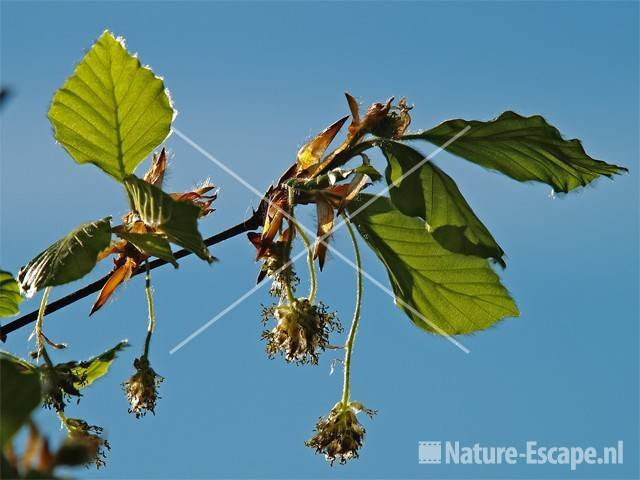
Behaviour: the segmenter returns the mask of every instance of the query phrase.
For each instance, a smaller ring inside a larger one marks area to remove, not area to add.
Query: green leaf
[[[419,219],[407,216],[396,210],[388,198],[380,197],[356,215],[353,221],[362,236],[386,267],[396,298],[396,303],[418,327],[433,333],[444,334],[465,334],[488,328],[504,317],[519,316],[519,310],[486,259],[453,253],[441,247],[424,227],[424,223]],[[371,200],[372,196],[363,194],[347,208],[353,213]]]
[[[145,255],[152,256],[162,259],[170,263],[176,268],[178,268],[178,264],[171,250],[170,244],[164,236],[158,234],[148,233],[143,233],[121,232],[119,231],[115,233],[121,238],[129,242],[138,250]]]
[[[5,351],[0,351],[0,360],[4,360],[9,361],[19,366],[21,370],[26,370],[32,372],[38,372],[38,367],[34,365],[27,360],[17,356]]]
[[[453,179],[431,162],[426,160],[421,153],[406,145],[396,142],[384,142],[381,147],[389,163],[385,172],[387,181],[390,186],[390,197],[396,208],[405,215],[423,218],[426,222],[426,227],[440,245],[452,252],[494,259],[504,267],[503,257],[504,252],[488,230],[478,218],[462,195]]]
[[[494,120],[486,122],[457,119],[446,121],[434,128],[423,132],[402,136],[404,140],[420,139],[429,141],[439,146],[443,146],[464,129],[470,126],[470,130],[444,148],[448,151],[490,169],[496,170],[519,181],[536,181],[548,184],[557,192],[567,192],[581,186],[585,186],[601,175],[609,177],[615,174],[628,171],[626,168],[596,160],[588,155],[578,139],[564,140],[557,128],[548,124],[544,118],[538,115],[525,117],[511,111],[507,111]]]
[[[145,224],[164,234],[171,242],[181,246],[194,253],[211,264],[213,260],[198,230],[198,221],[201,211],[200,207],[188,201],[176,200],[159,188],[130,174],[123,182],[128,193],[131,207],[140,217]]]
[[[27,362],[5,352],[0,352],[0,447],[4,446],[30,417],[32,411],[41,403],[41,386],[39,373]]]
[[[383,176],[371,165],[362,165],[357,167],[352,170],[353,173],[358,173],[367,175],[374,182],[379,181]]]
[[[169,135],[174,111],[163,82],[148,67],[143,67],[137,57],[129,54],[124,45],[124,40],[115,38],[111,32],[105,31],[78,65],[73,74],[55,94],[48,115],[54,129],[55,137],[78,163],[92,163],[120,182],[129,174],[133,173],[141,161]]]
[[[10,273],[2,270],[0,270],[0,317],[6,317],[15,315],[19,313],[19,306],[23,299],[19,292],[19,285]]]
[[[187,201],[176,201],[172,209],[173,213],[170,220],[166,223],[159,227],[159,231],[165,234],[170,241],[194,253],[199,257],[207,262],[211,263],[215,260],[210,254],[198,229],[197,220],[201,211],[199,207]]]
[[[41,253],[19,271],[17,279],[21,290],[27,297],[31,297],[35,292],[45,287],[61,285],[81,278],[94,268],[99,253],[110,245],[111,237],[110,217],[105,217],[104,219],[91,223],[81,225]]]
[[[74,383],[74,387],[79,390],[87,387],[103,376],[107,374],[111,365],[120,351],[129,346],[127,341],[123,340],[114,347],[101,354],[83,362],[79,362],[77,366],[72,368],[72,372],[78,377],[84,380],[80,383]]]

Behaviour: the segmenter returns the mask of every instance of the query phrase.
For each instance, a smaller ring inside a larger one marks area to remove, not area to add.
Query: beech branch
[[[255,211],[251,217],[236,225],[230,228],[205,239],[205,245],[211,246],[222,242],[246,232],[258,229],[261,225],[263,220],[263,210],[262,206]],[[109,273],[101,278],[59,299],[48,304],[45,311],[46,316],[101,290],[111,274]],[[0,339],[4,342],[8,334],[25,326],[36,321],[38,313],[37,309],[0,327]],[[167,264],[167,261],[160,259],[155,259],[149,263],[149,270],[154,269]],[[174,258],[179,259],[190,255],[193,253],[185,249],[174,252]],[[146,272],[146,265],[141,265],[133,272],[132,277]]]

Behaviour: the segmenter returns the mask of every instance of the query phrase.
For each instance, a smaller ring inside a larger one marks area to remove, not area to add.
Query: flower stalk
[[[302,228],[296,224],[296,228],[304,244],[307,251],[307,260],[309,271],[310,277],[309,302],[314,303],[317,291],[317,276],[313,256],[313,250],[309,239]]]
[[[123,385],[128,400],[130,404],[129,412],[134,414],[136,418],[140,418],[148,412],[155,413],[156,402],[159,398],[158,391],[159,385],[163,382],[164,378],[157,374],[151,366],[148,358],[151,339],[156,323],[153,295],[151,283],[149,263],[146,260],[145,290],[148,309],[148,326],[143,355],[134,360],[135,373]]]
[[[52,372],[54,372],[55,368],[49,356],[45,346],[45,336],[43,332],[43,324],[45,312],[47,305],[51,287],[46,287],[43,292],[38,312],[38,315],[34,331],[35,331],[37,346],[37,356],[42,355],[46,364],[50,367]]]
[[[294,203],[294,189],[290,186],[288,189],[288,203],[289,207],[288,216],[290,228],[289,234],[287,240],[285,251],[286,262],[289,263],[290,261],[291,252],[295,228]],[[286,291],[288,302],[292,305],[295,301],[295,296],[293,291],[292,282],[285,282]]]
[[[155,312],[152,288],[151,287],[151,280],[149,264],[148,260],[144,262],[146,267],[145,282],[145,291],[147,300],[148,312],[148,327],[143,356],[146,359],[148,356],[150,343],[152,335],[155,329],[156,322],[155,317]]]
[[[359,456],[358,452],[364,443],[365,429],[358,421],[357,414],[363,412],[370,417],[375,416],[375,411],[367,408],[360,402],[350,400],[350,380],[352,355],[361,312],[362,286],[361,261],[359,249],[356,237],[349,219],[344,212],[343,217],[353,244],[357,274],[356,298],[353,318],[345,346],[344,375],[344,383],[341,401],[337,402],[325,417],[321,417],[316,424],[314,436],[304,444],[324,456],[332,466],[336,460],[341,464]]]
[[[357,280],[355,305],[353,319],[350,328],[345,346],[344,375],[344,379],[342,401],[343,404],[348,405],[350,398],[350,386],[351,362],[355,339],[359,323],[361,310],[362,290],[361,258],[358,243],[353,228],[349,219],[345,213],[342,213],[353,245],[354,251],[355,261],[357,269]]]

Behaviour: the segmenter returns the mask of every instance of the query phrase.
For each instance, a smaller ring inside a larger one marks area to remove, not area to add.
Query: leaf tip
[[[100,39],[107,36],[110,36],[115,39],[115,37],[111,31],[107,28],[105,28],[100,35],[99,38]]]

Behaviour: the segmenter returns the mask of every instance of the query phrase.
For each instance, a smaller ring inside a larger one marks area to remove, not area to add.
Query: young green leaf
[[[5,352],[0,352],[0,448],[5,445],[30,417],[32,411],[41,403],[41,386],[39,373],[25,361]]]
[[[133,173],[140,162],[168,136],[174,115],[174,111],[162,80],[126,50],[123,39],[116,39],[111,32],[105,31],[78,65],[73,74],[55,94],[48,115],[54,129],[55,137],[78,163],[92,163],[120,182],[129,174]]]
[[[159,231],[165,234],[170,241],[194,253],[200,258],[210,263],[214,262],[214,258],[210,253],[198,229],[197,220],[201,212],[200,207],[186,201],[182,201],[176,200],[172,209],[173,212],[170,220],[158,228]]]
[[[17,278],[21,292],[29,298],[36,292],[44,287],[61,285],[81,278],[93,269],[97,261],[98,254],[110,245],[111,237],[110,216],[92,223],[80,225],[65,237],[53,244],[20,269]]]
[[[208,250],[198,229],[198,221],[201,211],[199,207],[188,201],[176,200],[159,188],[131,174],[124,179],[125,188],[128,193],[131,207],[140,217],[143,222],[157,231],[167,236],[168,240],[187,249],[210,263],[214,260]]]
[[[358,167],[357,167],[352,170],[353,173],[358,173],[367,175],[373,182],[379,181],[383,176],[371,165],[363,165]]]
[[[126,240],[142,253],[149,256],[154,256],[170,263],[176,268],[178,268],[178,264],[171,250],[170,244],[163,235],[151,233],[144,233],[122,232],[119,231],[115,233],[121,238]]]
[[[23,297],[20,295],[18,283],[16,281],[10,273],[2,270],[0,270],[0,317],[6,317],[15,315],[19,313],[19,304],[23,301]]]
[[[504,267],[503,256],[504,252],[488,230],[478,218],[462,195],[453,179],[431,162],[425,160],[423,155],[409,146],[398,142],[386,141],[381,146],[388,162],[385,173],[387,181],[390,186],[390,197],[396,208],[405,215],[423,218],[426,222],[426,227],[440,245],[452,252],[486,258],[493,258]],[[420,168],[415,167],[422,162]]]
[[[432,333],[465,334],[488,328],[503,318],[519,315],[519,311],[506,289],[501,285],[499,278],[485,259],[453,253],[441,247],[424,227],[424,223],[418,219],[404,215],[394,207],[388,198],[380,197],[355,216],[353,221],[362,236],[386,267],[398,306],[406,313],[417,326]],[[363,194],[347,208],[353,213],[370,200],[372,196]]]
[[[567,192],[581,186],[585,186],[602,175],[609,177],[629,170],[594,159],[586,153],[580,141],[576,139],[564,140],[557,128],[548,124],[544,118],[538,115],[525,117],[511,111],[507,111],[494,120],[486,122],[457,119],[446,121],[432,129],[418,133],[405,135],[401,139],[408,140],[422,139],[442,146],[467,127],[471,127],[469,131],[445,147],[447,151],[490,169],[496,170],[518,181],[536,181],[548,184],[557,192]]]
[[[74,383],[74,387],[79,390],[87,387],[100,378],[107,374],[111,365],[120,351],[129,346],[127,341],[123,340],[115,346],[101,354],[83,362],[79,362],[77,366],[71,369],[78,378],[83,378],[83,382]]]

